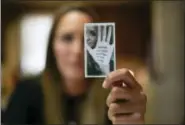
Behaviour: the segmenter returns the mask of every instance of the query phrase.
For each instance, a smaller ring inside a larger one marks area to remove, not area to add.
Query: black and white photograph
[[[183,0],[165,1],[149,0],[151,1],[127,0],[104,0],[100,1],[96,0],[45,0],[1,0],[1,73],[1,125],[21,124],[34,125],[52,124],[65,125],[116,125],[141,124],[145,125],[150,124],[172,124],[185,125],[184,108],[184,38],[184,12],[185,8]]]
[[[86,78],[99,77],[107,77],[105,76],[116,69],[115,49],[115,23],[86,23],[84,29],[84,40],[85,40],[84,44],[85,48],[84,46],[85,68],[85,76]]]

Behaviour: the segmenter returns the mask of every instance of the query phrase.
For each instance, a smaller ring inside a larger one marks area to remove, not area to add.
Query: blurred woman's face
[[[88,15],[82,12],[78,11],[73,11],[66,13],[60,20],[57,28],[56,29],[55,34],[54,45],[53,43],[54,53],[56,58],[57,66],[59,70],[63,77],[67,79],[74,80],[83,79],[84,77],[84,58],[83,54],[84,48],[84,23],[88,23],[92,21],[91,17]]]

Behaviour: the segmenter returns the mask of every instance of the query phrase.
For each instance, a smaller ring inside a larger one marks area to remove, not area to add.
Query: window
[[[21,25],[20,29],[21,35],[20,41],[21,39],[21,71],[23,76],[28,75],[34,75],[40,73],[45,67],[46,54],[48,38],[49,37],[49,33],[52,23],[53,20],[52,15],[32,14],[30,15],[25,15],[21,21]]]

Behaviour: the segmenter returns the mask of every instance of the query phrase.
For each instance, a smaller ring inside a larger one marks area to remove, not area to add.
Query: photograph
[[[84,26],[84,40],[85,40],[84,44],[85,64],[85,76],[86,78],[99,77],[107,77],[105,76],[116,69],[116,64],[115,66],[116,61],[115,56],[115,23],[86,23]]]
[[[74,1],[70,0],[1,0],[1,73],[1,125],[21,124],[30,125],[48,125],[52,124],[61,125],[126,125],[131,124],[135,125],[160,124],[174,124],[185,125],[184,108],[184,27],[184,13],[185,7],[182,0],[167,1],[111,0],[78,0]]]

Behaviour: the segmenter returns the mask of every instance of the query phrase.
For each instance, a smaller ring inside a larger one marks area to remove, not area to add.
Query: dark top
[[[4,123],[3,119],[4,121],[4,114],[5,116],[4,112],[5,114],[4,109],[1,109],[1,123]]]
[[[38,80],[32,79],[28,79],[30,80],[23,80],[18,83],[16,88],[10,99],[10,101],[3,117],[2,121],[6,124],[44,124],[43,96],[43,95],[40,83]],[[65,121],[70,122],[74,122],[78,123],[78,114],[76,111],[76,106],[78,102],[78,101],[82,100],[84,96],[80,97],[73,97],[65,96],[65,106],[67,106],[63,109],[66,109],[64,113],[65,113]],[[106,113],[105,115],[106,120],[108,125],[112,123],[108,120]]]

